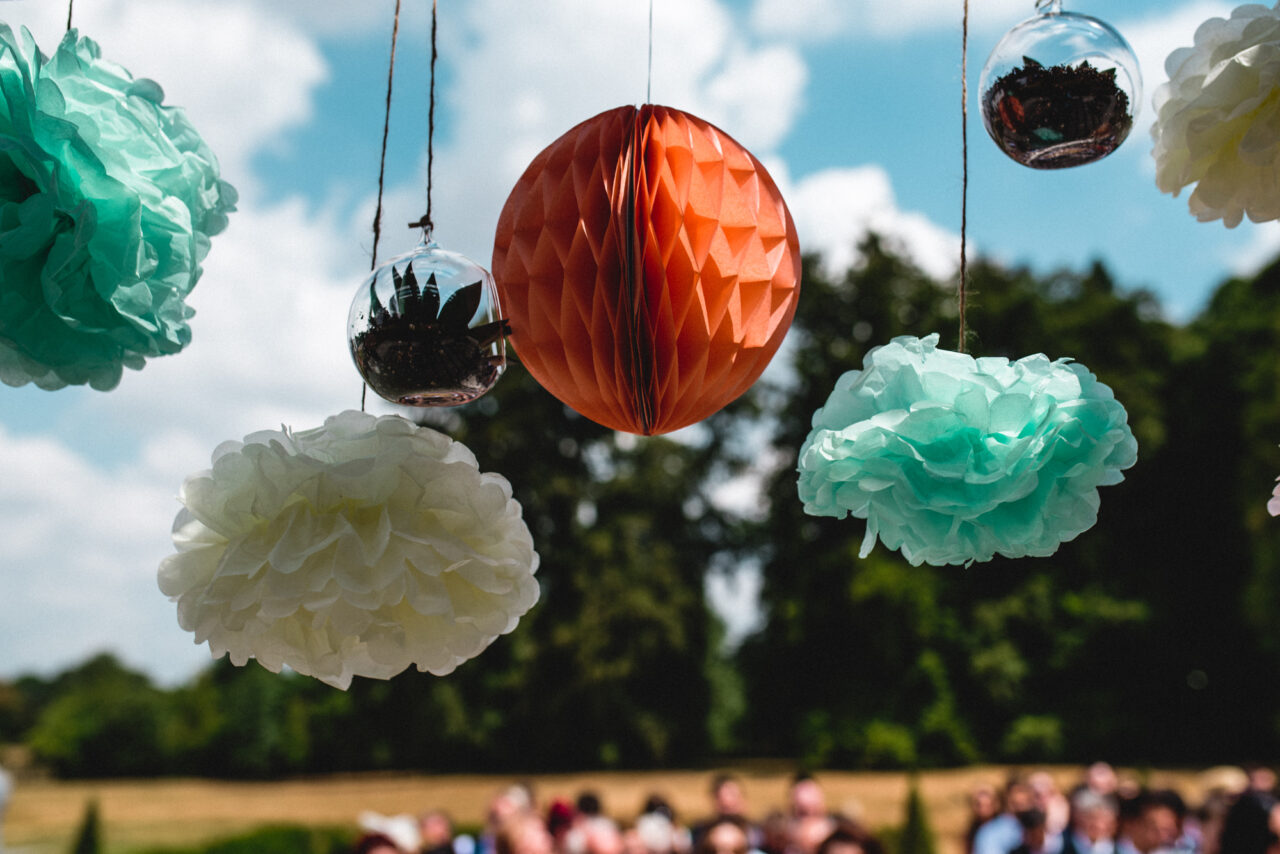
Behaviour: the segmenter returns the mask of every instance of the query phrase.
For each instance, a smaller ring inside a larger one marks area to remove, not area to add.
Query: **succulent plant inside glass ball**
[[[987,130],[1002,151],[1017,162],[1035,169],[1057,169],[1083,165],[1101,159],[1115,150],[1129,135],[1138,111],[1142,84],[1140,69],[1134,51],[1119,32],[1096,17],[1061,11],[1059,2],[1042,4],[1050,9],[1017,25],[998,43],[983,69],[980,82],[982,116]]]
[[[358,289],[349,313],[348,340],[355,365],[370,388],[383,398],[397,404],[417,406],[454,406],[474,400],[490,390],[506,368],[505,336],[510,330],[501,314],[495,284],[489,272],[458,253],[444,250],[428,238],[412,251],[389,260],[373,272]]]

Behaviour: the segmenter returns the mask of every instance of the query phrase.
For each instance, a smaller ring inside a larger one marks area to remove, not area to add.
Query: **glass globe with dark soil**
[[[417,406],[450,406],[466,403],[483,395],[496,383],[506,367],[505,336],[510,330],[501,315],[495,283],[489,272],[457,253],[441,249],[428,234],[416,248],[381,265],[359,287],[349,313],[348,340],[354,362],[370,389],[385,399],[397,404]]]
[[[1140,67],[1132,48],[1117,30],[1095,17],[1062,11],[1062,0],[1037,0],[1037,15],[1015,26],[999,41],[982,70],[979,87],[984,125],[1000,149],[1017,162],[1035,169],[1060,169],[1094,162],[1113,152],[1129,135],[1138,111],[1142,85]]]

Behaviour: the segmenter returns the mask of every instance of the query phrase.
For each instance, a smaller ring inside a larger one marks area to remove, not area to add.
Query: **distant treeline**
[[[783,756],[828,767],[933,766],[987,760],[1182,764],[1280,758],[1280,523],[1264,509],[1280,466],[1280,266],[1224,283],[1192,322],[1171,324],[1150,292],[1120,290],[1102,265],[1043,276],[986,262],[972,265],[969,351],[981,355],[1074,357],[1099,375],[1126,406],[1141,449],[1125,483],[1103,489],[1100,524],[1052,557],[945,568],[912,567],[881,547],[860,561],[861,521],[807,518],[796,497],[794,465],[811,418],[843,371],[860,367],[865,350],[896,335],[941,332],[943,347],[955,348],[954,284],[932,280],[874,238],[853,268],[834,278],[809,258],[796,322],[782,355],[792,367],[701,425],[689,441],[620,437],[568,411],[514,366],[494,393],[460,410],[427,414],[513,484],[541,553],[542,601],[515,632],[445,679],[410,672],[388,682],[359,681],[345,694],[308,679],[216,664],[188,685],[165,691],[105,656],[51,679],[28,677],[0,686],[0,742],[26,742],[39,760],[61,775],[198,774],[240,777],[371,769],[535,771],[593,767],[691,766],[738,756]],[[704,592],[708,577],[746,565],[763,567],[763,627],[736,649],[728,650]],[[735,516],[712,500],[716,487],[748,470],[764,471],[764,492],[756,512]]]

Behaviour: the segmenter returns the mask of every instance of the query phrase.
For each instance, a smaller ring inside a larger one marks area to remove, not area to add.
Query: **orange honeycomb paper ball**
[[[492,268],[512,330],[510,341],[523,364],[548,391],[584,416],[613,429],[648,435],[670,432],[706,418],[742,394],[762,373],[790,327],[799,292],[801,260],[795,226],[776,186],[760,162],[726,133],[698,118],[670,107],[618,107],[579,124],[542,151],[531,163],[508,198],[498,222]]]

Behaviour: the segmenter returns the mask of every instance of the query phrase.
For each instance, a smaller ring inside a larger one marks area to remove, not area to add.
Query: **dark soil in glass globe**
[[[375,296],[370,307],[367,330],[355,335],[351,342],[353,355],[360,371],[375,391],[388,400],[407,405],[450,405],[471,401],[491,389],[505,365],[505,358],[492,352],[491,345],[510,331],[505,319],[472,328],[468,326],[481,300],[483,284],[479,282],[460,288],[441,306],[433,274],[420,289],[410,266],[402,277],[395,273],[396,294],[388,307],[378,303]]]
[[[1117,86],[1115,69],[1101,71],[1089,64],[1045,66],[1024,55],[1024,65],[997,79],[983,95],[982,107],[989,131],[1003,151],[1023,165],[1040,169],[1068,168],[1092,162],[1108,155],[1123,142],[1132,128],[1133,118],[1127,94]]]

